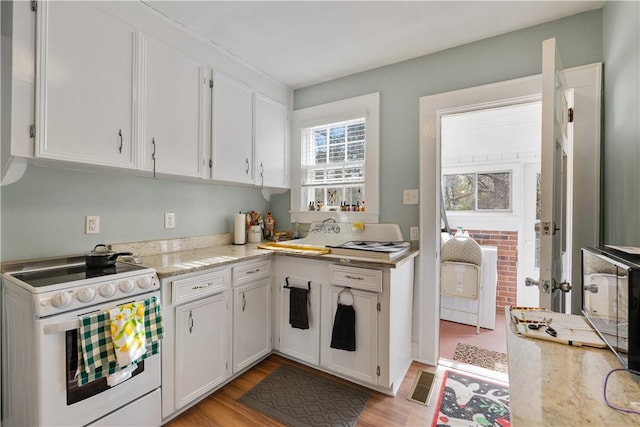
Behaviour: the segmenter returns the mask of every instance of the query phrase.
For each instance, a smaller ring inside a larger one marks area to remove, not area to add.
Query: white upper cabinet
[[[289,174],[288,169],[289,149],[287,137],[288,117],[286,107],[282,104],[256,92],[255,97],[254,128],[255,136],[255,166],[256,170],[255,177],[255,184],[263,187],[285,188],[289,187]]]
[[[222,73],[216,71],[214,74],[212,119],[213,123],[212,134],[212,178],[217,180],[244,183],[253,183],[253,144],[252,125],[253,121],[252,88]]]
[[[36,157],[125,168],[136,168],[135,131],[134,91],[137,74],[135,58],[137,54],[137,33],[134,27],[85,2],[40,2],[37,27],[36,134]]]
[[[143,45],[144,52],[142,89],[143,93],[142,118],[143,126],[142,147],[143,169],[161,173],[197,177],[202,177],[202,145],[204,129],[204,108],[210,80],[206,77],[207,71],[200,61],[162,42],[146,36]]]

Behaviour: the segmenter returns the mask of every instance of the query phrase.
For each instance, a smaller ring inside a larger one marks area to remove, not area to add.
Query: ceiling
[[[144,3],[213,43],[236,58],[291,88],[295,89],[443,50],[475,41],[602,7],[605,1],[343,1],[157,1],[144,1]]]

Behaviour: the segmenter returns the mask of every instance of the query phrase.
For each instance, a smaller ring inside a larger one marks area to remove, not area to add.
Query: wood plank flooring
[[[215,426],[235,427],[258,426],[272,426],[277,427],[285,425],[238,402],[239,398],[282,364],[294,365],[303,369],[313,370],[305,366],[276,355],[271,355],[263,361],[199,403],[165,425],[167,427]],[[374,391],[357,424],[358,427],[401,426],[430,426],[432,415],[426,406],[407,400],[409,394],[415,378],[422,370],[435,371],[435,367],[413,362],[395,398]],[[340,381],[344,381],[324,373],[320,374]]]

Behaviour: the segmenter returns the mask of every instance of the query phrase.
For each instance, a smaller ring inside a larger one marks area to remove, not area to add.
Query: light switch
[[[406,205],[417,205],[419,200],[419,190],[417,189],[407,189],[403,190],[403,204]]]

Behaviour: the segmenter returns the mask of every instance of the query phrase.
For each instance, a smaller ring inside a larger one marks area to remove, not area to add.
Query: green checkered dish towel
[[[78,330],[78,367],[76,373],[79,386],[107,376],[126,368],[118,365],[111,335],[109,312],[99,312],[80,318],[80,326]],[[160,341],[163,337],[163,329],[161,309],[158,298],[154,296],[144,301],[145,307],[145,337],[147,345],[147,350],[140,358],[133,362],[130,366],[159,352]]]

